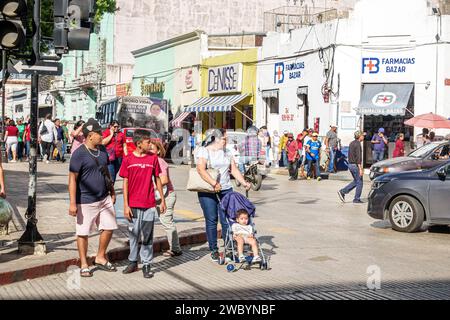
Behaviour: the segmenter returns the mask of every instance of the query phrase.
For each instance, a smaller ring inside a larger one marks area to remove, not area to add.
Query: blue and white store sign
[[[217,67],[213,67],[208,69],[208,93],[212,94],[231,93],[242,92],[242,72],[243,68],[242,63],[236,63],[238,64],[226,65]]]
[[[416,59],[413,57],[386,57],[388,58],[374,57],[362,57],[362,74],[378,74],[382,73],[397,74],[401,74],[409,72],[411,67],[416,64]]]
[[[303,77],[303,70],[305,67],[305,62],[295,62],[291,63],[281,62],[277,62],[274,67],[274,84],[282,84],[287,81],[295,79],[299,79]]]

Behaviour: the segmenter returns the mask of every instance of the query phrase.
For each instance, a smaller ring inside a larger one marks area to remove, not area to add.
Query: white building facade
[[[347,146],[353,138],[353,131],[363,129],[370,135],[383,126],[390,136],[403,132],[409,137],[418,134],[421,129],[408,127],[403,124],[405,120],[413,116],[431,112],[450,118],[450,16],[434,12],[431,4],[424,0],[377,1],[377,7],[369,0],[362,0],[356,4],[353,14],[347,19],[333,21],[295,30],[288,34],[271,33],[264,41],[261,60],[259,64],[258,111],[257,120],[259,126],[268,125],[269,130],[300,132],[304,127],[315,128],[321,136],[325,135],[331,124],[338,124],[343,146]],[[446,133],[437,129],[437,135]]]

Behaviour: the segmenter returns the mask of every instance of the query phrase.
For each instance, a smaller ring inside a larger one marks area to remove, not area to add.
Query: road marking
[[[175,213],[180,215],[190,220],[198,221],[202,221],[204,220],[204,216],[200,214],[189,210],[184,210],[179,209],[175,210]]]

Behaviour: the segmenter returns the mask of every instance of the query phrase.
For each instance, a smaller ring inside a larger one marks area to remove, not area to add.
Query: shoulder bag
[[[192,192],[196,192],[215,193],[214,187],[212,186],[201,177],[196,168],[191,168],[189,172],[189,176],[187,186],[187,190]],[[219,181],[219,169],[212,169],[210,158],[210,154],[208,149],[205,149],[208,151],[207,170],[206,170],[213,180]]]

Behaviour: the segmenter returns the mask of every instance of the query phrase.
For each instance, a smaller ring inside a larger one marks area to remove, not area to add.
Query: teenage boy
[[[101,232],[98,253],[95,259],[95,265],[98,269],[110,272],[117,271],[115,267],[107,260],[106,251],[113,234],[113,230],[117,229],[116,217],[114,208],[115,198],[115,194],[107,168],[108,162],[108,155],[102,144],[102,131],[100,126],[96,120],[91,118],[84,125],[82,129],[83,134],[86,139],[84,144],[79,147],[73,154],[70,161],[69,185],[70,203],[69,215],[76,217],[76,226],[77,244],[81,262],[81,271],[80,273],[82,277],[93,277],[92,271],[88,267],[88,263],[86,258],[88,246],[88,238],[92,231],[97,227]]]
[[[310,180],[313,175],[312,170],[312,165],[314,162],[315,170],[315,174],[317,181],[321,181],[320,170],[320,152],[322,145],[320,141],[318,141],[318,133],[313,133],[312,135],[312,139],[307,142],[307,153],[306,153],[308,168],[308,178],[306,179]]]
[[[151,136],[149,132],[144,130],[136,130],[133,137],[133,141],[136,146],[136,150],[128,156],[124,158],[119,174],[123,178],[124,214],[125,218],[129,221],[129,241],[130,245],[129,264],[123,271],[124,274],[132,273],[138,270],[138,254],[140,253],[141,261],[143,265],[143,276],[150,279],[154,274],[151,270],[151,263],[153,259],[153,241],[154,225],[155,219],[158,215],[156,208],[155,190],[153,184],[153,179],[156,183],[156,187],[160,195],[162,195],[160,210],[161,214],[166,213],[166,203],[164,197],[163,187],[160,179],[161,169],[159,165],[158,156],[150,153],[151,141]],[[142,244],[139,253],[139,241],[142,234],[143,238]]]

